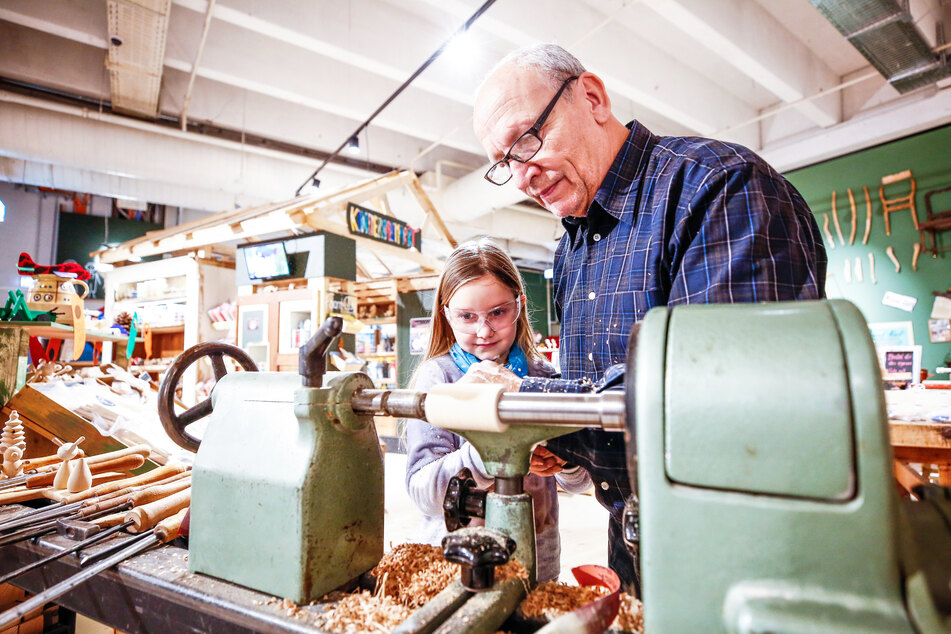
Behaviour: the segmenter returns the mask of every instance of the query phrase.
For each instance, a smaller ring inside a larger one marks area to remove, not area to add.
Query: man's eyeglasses
[[[447,306],[443,309],[452,329],[467,334],[477,334],[484,322],[494,332],[514,324],[518,319],[520,312],[520,297],[485,311],[478,311],[466,309],[452,309]]]
[[[532,159],[541,149],[543,142],[539,134],[542,127],[562,94],[570,82],[578,78],[578,76],[571,76],[565,80],[545,109],[532,126],[517,139],[511,146],[505,156],[490,167],[484,176],[486,180],[496,185],[504,185],[513,177],[509,162],[513,160],[524,163]]]

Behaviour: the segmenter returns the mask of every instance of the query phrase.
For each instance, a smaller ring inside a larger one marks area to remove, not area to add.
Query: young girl
[[[487,360],[503,365],[519,376],[549,377],[555,372],[535,348],[527,314],[522,280],[513,262],[500,248],[486,238],[457,248],[448,258],[438,286],[432,314],[430,344],[425,359],[415,373],[413,390],[425,391],[436,384],[458,382],[472,364]],[[410,496],[424,514],[421,541],[438,546],[446,533],[442,505],[449,480],[463,468],[469,468],[480,489],[493,483],[474,447],[457,435],[416,419],[407,421],[407,488]],[[558,529],[558,504],[555,477],[565,491],[579,492],[588,488],[591,482],[587,472],[578,468],[560,471],[554,478],[533,473],[551,473],[554,456],[539,446],[533,459],[533,472],[526,476],[524,490],[533,497],[536,534],[537,579],[541,581],[557,579],[560,567],[560,543]]]

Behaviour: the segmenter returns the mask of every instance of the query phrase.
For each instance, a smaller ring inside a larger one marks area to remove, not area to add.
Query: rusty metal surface
[[[173,543],[135,557],[101,574],[57,600],[60,605],[125,632],[134,633],[248,633],[321,632],[316,626],[316,615],[324,610],[322,605],[304,607],[294,615],[280,605],[281,599],[203,575],[189,572],[187,568],[187,550]],[[52,536],[37,543],[22,543],[0,549],[0,575],[13,570],[62,548],[71,542],[62,536]],[[34,594],[79,571],[77,557],[70,555],[14,580],[14,584]],[[0,520],[9,519],[23,511],[22,507],[1,507]],[[91,552],[112,546],[128,537],[122,534],[86,551]]]

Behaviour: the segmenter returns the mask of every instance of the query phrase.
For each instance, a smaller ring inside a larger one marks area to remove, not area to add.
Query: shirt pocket
[[[628,290],[604,294],[598,300],[593,327],[593,350],[605,367],[625,360],[629,334],[635,322],[640,321],[652,307],[665,305],[662,292],[656,291],[632,291]]]

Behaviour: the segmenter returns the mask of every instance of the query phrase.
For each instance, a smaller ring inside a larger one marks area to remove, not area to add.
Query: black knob
[[[458,529],[443,538],[442,544],[445,560],[461,565],[461,583],[468,590],[477,592],[490,589],[494,582],[495,567],[507,563],[516,546],[516,542],[500,531],[483,527],[471,527]]]
[[[473,517],[485,518],[486,491],[478,489],[471,472],[468,468],[462,468],[449,482],[443,504],[444,515],[447,531],[452,532],[468,525]]]

